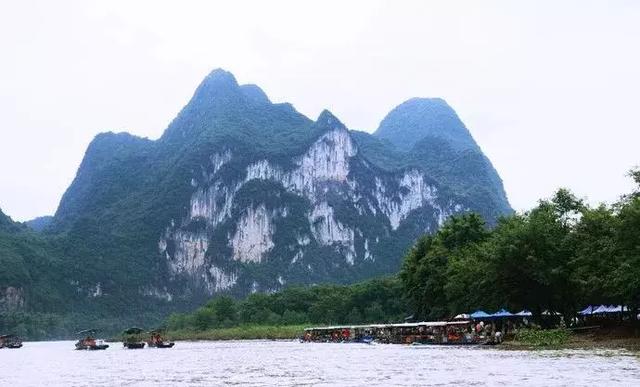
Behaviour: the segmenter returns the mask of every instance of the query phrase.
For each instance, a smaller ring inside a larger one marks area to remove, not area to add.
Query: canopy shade
[[[532,312],[529,311],[525,309],[515,314],[517,316],[524,317],[528,317],[532,316]]]
[[[609,308],[608,307],[604,305],[601,305],[594,309],[593,309],[592,313],[595,314],[603,313],[607,313],[609,312]]]
[[[464,313],[463,314],[459,314],[454,317],[454,319],[458,320],[459,319],[470,319],[471,317],[471,315]]]
[[[593,306],[589,305],[589,306],[582,310],[583,311],[578,312],[579,315],[589,315],[593,314]]]
[[[487,319],[492,317],[493,316],[481,310],[478,310],[470,314],[470,317],[474,319]]]
[[[492,317],[510,317],[514,316],[513,314],[505,309],[501,309],[493,314],[492,313]]]

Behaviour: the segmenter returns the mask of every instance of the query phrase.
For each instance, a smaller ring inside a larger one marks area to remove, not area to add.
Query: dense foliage
[[[273,294],[254,293],[240,302],[226,296],[216,297],[191,314],[172,314],[167,321],[168,328],[174,331],[179,330],[201,331],[216,328],[227,328],[242,325],[279,325],[320,324],[355,324],[359,323],[401,321],[406,315],[406,306],[403,301],[401,285],[396,278],[385,278],[372,280],[348,286],[330,285],[323,285],[307,287],[290,287]]]
[[[532,210],[500,219],[496,227],[490,230],[486,228],[481,218],[473,213],[451,218],[436,234],[423,236],[409,252],[399,275],[414,311],[421,318],[438,319],[477,309],[495,310],[503,306],[513,310],[530,309],[538,318],[544,310],[556,311],[570,316],[587,304],[624,304],[636,311],[640,303],[640,195],[637,191],[624,197],[613,205],[588,206],[565,189],[561,189],[549,200],[543,200]],[[636,170],[631,175],[640,188],[640,173]]]

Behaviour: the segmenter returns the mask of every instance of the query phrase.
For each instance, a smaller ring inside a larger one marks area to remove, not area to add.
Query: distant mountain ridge
[[[314,121],[297,112],[291,104],[273,104],[257,85],[239,85],[231,73],[215,69],[198,87],[193,96],[158,140],[152,141],[124,133],[101,133],[91,142],[75,178],[64,195],[55,215],[44,230],[66,279],[55,285],[75,309],[80,305],[91,313],[107,310],[114,315],[121,315],[127,308],[167,310],[186,308],[220,292],[241,296],[253,292],[271,292],[291,284],[348,283],[378,275],[397,272],[403,253],[420,234],[435,231],[449,215],[474,210],[491,222],[511,211],[498,174],[452,109],[441,99],[411,99],[390,112],[373,135],[349,130],[332,113],[325,111]]]

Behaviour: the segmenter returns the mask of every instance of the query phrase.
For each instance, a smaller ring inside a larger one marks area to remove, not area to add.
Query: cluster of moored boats
[[[146,346],[149,348],[172,348],[176,343],[164,339],[162,335],[163,329],[157,329],[149,331],[134,327],[126,329],[122,334],[122,339],[123,347],[127,349],[141,349]],[[75,344],[75,350],[106,350],[110,346],[105,341],[97,338],[97,329],[85,329],[76,333],[80,338]],[[0,348],[10,348],[15,349],[23,347],[22,340],[16,335],[11,334],[0,336]]]
[[[360,325],[317,327],[307,328],[301,338],[301,342],[334,342],[411,344],[416,345],[493,345],[501,342],[501,333],[482,329],[472,320],[463,320],[461,321],[439,321],[408,323]]]
[[[0,349],[4,348],[15,349],[21,348],[23,346],[22,341],[18,336],[11,334],[7,334],[9,335],[1,335],[0,338]]]
[[[162,330],[158,329],[146,332],[142,328],[132,327],[123,331],[122,338],[123,347],[127,349],[141,349],[146,346],[150,348],[172,348],[175,343],[166,340],[161,336]],[[93,329],[89,329],[78,332],[81,337],[75,345],[75,350],[106,350],[110,346],[102,341],[95,338],[97,330]]]

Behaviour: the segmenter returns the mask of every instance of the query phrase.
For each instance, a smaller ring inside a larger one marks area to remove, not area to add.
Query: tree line
[[[451,218],[436,234],[421,237],[407,255],[399,274],[408,302],[419,318],[434,319],[449,317],[455,314],[481,309],[493,310],[504,307],[514,310],[528,309],[538,318],[544,310],[559,312],[569,317],[588,304],[623,304],[636,312],[640,303],[640,169],[629,172],[637,186],[636,190],[610,205],[590,206],[566,189],[559,189],[550,200],[542,200],[532,210],[501,218],[493,229],[487,229],[482,219],[473,213]]]
[[[404,290],[396,277],[375,279],[351,285],[320,285],[307,287],[293,286],[272,294],[255,293],[242,300],[236,300],[228,296],[220,296],[213,299],[192,313],[174,313],[167,319],[167,327],[171,330],[205,330],[217,328],[226,328],[241,325],[292,325],[313,323],[318,324],[355,324],[373,321],[388,322],[396,321],[406,316],[406,304],[402,296]]]

